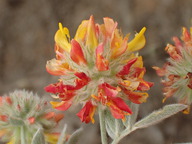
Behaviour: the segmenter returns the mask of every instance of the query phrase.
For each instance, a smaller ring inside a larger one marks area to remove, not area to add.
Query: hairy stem
[[[102,144],[107,144],[107,138],[106,129],[104,115],[104,111],[100,106],[99,111],[99,118],[100,126],[101,138]]]
[[[24,126],[21,126],[20,131],[21,140],[21,144],[26,144],[25,139],[25,135]]]

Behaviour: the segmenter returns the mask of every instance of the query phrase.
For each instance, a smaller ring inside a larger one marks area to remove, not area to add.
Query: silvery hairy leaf
[[[78,140],[82,133],[83,129],[81,128],[80,128],[74,132],[70,137],[67,143],[68,144],[77,144]]]
[[[187,105],[181,104],[170,104],[165,106],[161,109],[153,112],[144,118],[139,121],[135,123],[134,128],[138,129],[139,128],[143,128],[156,124],[169,117],[187,108]]]

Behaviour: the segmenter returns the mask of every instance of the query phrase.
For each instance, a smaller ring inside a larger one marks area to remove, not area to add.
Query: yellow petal
[[[135,37],[132,41],[128,43],[128,51],[135,51],[139,50],[143,48],[146,42],[146,40],[144,34],[146,30],[146,27],[143,27],[139,33],[135,35]]]
[[[55,40],[56,44],[57,44],[63,49],[68,52],[70,52],[71,46],[69,40],[70,38],[69,31],[65,26],[64,28],[60,22],[59,25],[59,30],[56,32],[55,36]]]
[[[64,102],[65,101],[58,102],[54,101],[50,101],[50,103],[54,108],[57,107],[61,106]]]
[[[88,49],[94,50],[97,46],[98,44],[96,33],[96,26],[95,25],[93,16],[91,16],[88,23],[87,32],[86,47],[87,45]]]
[[[56,144],[59,138],[59,133],[45,133],[45,137],[46,141],[50,143],[51,144]]]
[[[79,26],[76,32],[76,34],[74,38],[76,41],[81,42],[79,41],[84,41],[87,31],[88,20],[86,20],[82,21],[82,22]]]
[[[143,63],[142,56],[138,56],[137,60],[134,64],[134,66],[141,68],[143,67]]]

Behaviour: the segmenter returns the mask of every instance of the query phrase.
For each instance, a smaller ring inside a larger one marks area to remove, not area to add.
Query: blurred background
[[[162,97],[160,79],[151,67],[155,65],[161,67],[168,57],[164,50],[167,43],[172,43],[171,36],[180,36],[183,25],[188,28],[191,26],[192,12],[192,0],[0,0],[0,95],[13,91],[15,89],[23,89],[32,90],[42,96],[51,97],[42,89],[47,85],[51,83],[57,82],[58,77],[49,75],[45,69],[46,61],[55,57],[54,48],[54,35],[58,27],[58,22],[60,22],[70,30],[71,37],[73,37],[78,26],[83,19],[89,19],[89,15],[94,15],[95,21],[102,24],[102,17],[110,17],[117,21],[121,29],[124,34],[131,33],[133,38],[136,31],[139,32],[143,26],[147,27],[146,35],[147,43],[145,47],[140,53],[144,58],[144,64],[147,69],[145,80],[154,82],[155,84],[150,91],[150,96],[147,102],[141,105],[139,118],[143,117],[155,109],[159,109],[164,105],[168,103],[174,103],[174,99],[169,99],[166,103],[162,104],[163,95]],[[168,144],[182,142],[192,142],[192,114],[186,115],[179,114],[170,118],[155,126],[152,126],[146,129],[139,130],[133,133],[120,143],[124,144]],[[100,144],[99,127],[97,122],[94,124],[83,125],[84,129],[84,133],[78,144]],[[68,123],[68,132],[70,133],[81,126],[81,122],[74,113],[78,112],[79,108],[75,107],[71,107],[69,111],[65,113],[64,123]],[[98,120],[96,115],[96,121]]]

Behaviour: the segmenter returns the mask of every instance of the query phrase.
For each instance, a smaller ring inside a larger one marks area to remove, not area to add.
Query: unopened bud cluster
[[[21,137],[22,130],[25,137],[25,143],[30,144],[34,134],[40,128],[42,129],[45,137],[46,141],[50,143],[54,143],[54,139],[56,141],[59,134],[57,133],[53,133],[52,130],[63,117],[63,114],[57,114],[53,111],[49,105],[49,103],[31,92],[28,92],[24,90],[17,90],[7,95],[0,97],[0,138],[2,141],[9,142],[9,144],[20,144],[22,135]]]

